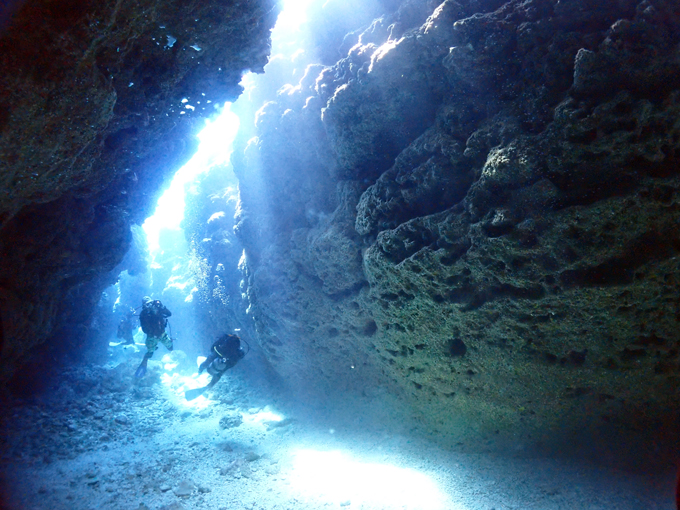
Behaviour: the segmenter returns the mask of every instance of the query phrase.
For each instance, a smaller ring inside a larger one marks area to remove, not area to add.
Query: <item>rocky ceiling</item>
[[[195,134],[202,126],[201,120],[215,111],[214,106],[241,94],[239,82],[245,70],[262,71],[269,53],[270,32],[279,11],[272,0],[205,1],[127,0],[97,2],[86,0],[28,0],[3,4],[0,44],[0,307],[2,326],[0,380],[6,381],[28,354],[47,349],[76,353],[86,341],[88,320],[103,288],[111,282],[109,273],[122,259],[130,244],[130,223],[143,221],[161,188],[196,148]]]

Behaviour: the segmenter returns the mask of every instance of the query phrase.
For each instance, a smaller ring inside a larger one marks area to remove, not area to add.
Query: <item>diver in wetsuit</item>
[[[135,309],[130,309],[120,321],[117,330],[117,337],[123,339],[125,345],[130,345],[134,344],[134,339],[133,332],[135,328],[135,322],[134,320],[135,316]]]
[[[232,367],[246,355],[240,344],[240,339],[237,335],[225,334],[213,343],[210,350],[210,353],[206,359],[199,367],[199,374],[206,370],[212,376],[211,380],[207,386],[186,391],[185,396],[187,400],[192,400],[196,398],[206,390],[212,388],[220,379],[225,372]]]
[[[135,374],[136,379],[144,376],[147,370],[147,363],[157,348],[160,341],[169,351],[173,351],[173,341],[168,335],[165,329],[168,323],[167,318],[173,314],[158,300],[153,300],[149,297],[143,297],[143,303],[142,310],[139,317],[141,327],[146,336],[145,344],[147,348],[147,352],[144,357]]]

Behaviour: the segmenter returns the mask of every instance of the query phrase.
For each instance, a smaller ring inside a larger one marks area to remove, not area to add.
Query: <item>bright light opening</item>
[[[295,455],[295,461],[290,484],[307,497],[316,497],[343,505],[350,501],[353,508],[362,504],[378,505],[382,508],[389,508],[415,510],[466,510],[451,502],[430,477],[413,469],[398,467],[393,465],[363,462],[352,459],[345,453],[338,451],[299,450]]]
[[[284,0],[282,10],[278,18],[274,31],[288,30],[292,30],[298,27],[307,21],[307,9],[316,0]]]
[[[200,143],[196,154],[176,173],[171,182],[170,186],[160,198],[155,211],[153,215],[146,219],[143,228],[146,234],[150,252],[155,253],[159,248],[159,236],[162,229],[176,230],[180,229],[180,223],[184,217],[185,199],[185,185],[192,182],[203,172],[216,165],[228,163],[232,149],[232,144],[239,127],[239,117],[230,110],[231,103],[226,103],[220,115],[214,121],[206,120],[206,126],[198,135]]]

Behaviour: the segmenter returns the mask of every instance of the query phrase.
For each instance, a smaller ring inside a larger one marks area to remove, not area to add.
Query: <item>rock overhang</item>
[[[201,3],[141,1],[100,3],[76,0],[65,2],[29,0],[15,4],[13,11],[5,17],[0,36],[2,76],[0,80],[0,246],[3,262],[0,272],[0,306],[3,328],[2,377],[5,381],[29,351],[40,351],[39,345],[56,332],[73,306],[92,310],[99,294],[112,278],[108,273],[122,260],[130,241],[129,224],[143,222],[165,182],[193,153],[202,119],[216,113],[215,107],[236,99],[242,90],[239,83],[244,71],[261,71],[269,55],[270,33],[279,9],[272,1]],[[83,340],[67,341],[64,350],[81,348]],[[89,313],[76,319],[85,325]]]

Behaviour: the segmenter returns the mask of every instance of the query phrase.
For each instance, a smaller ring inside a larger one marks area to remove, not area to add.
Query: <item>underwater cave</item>
[[[9,0],[0,7],[0,431],[0,510],[315,510],[329,508],[372,510],[669,509],[679,505],[680,405],[680,9],[676,0],[249,0],[159,1]]]

